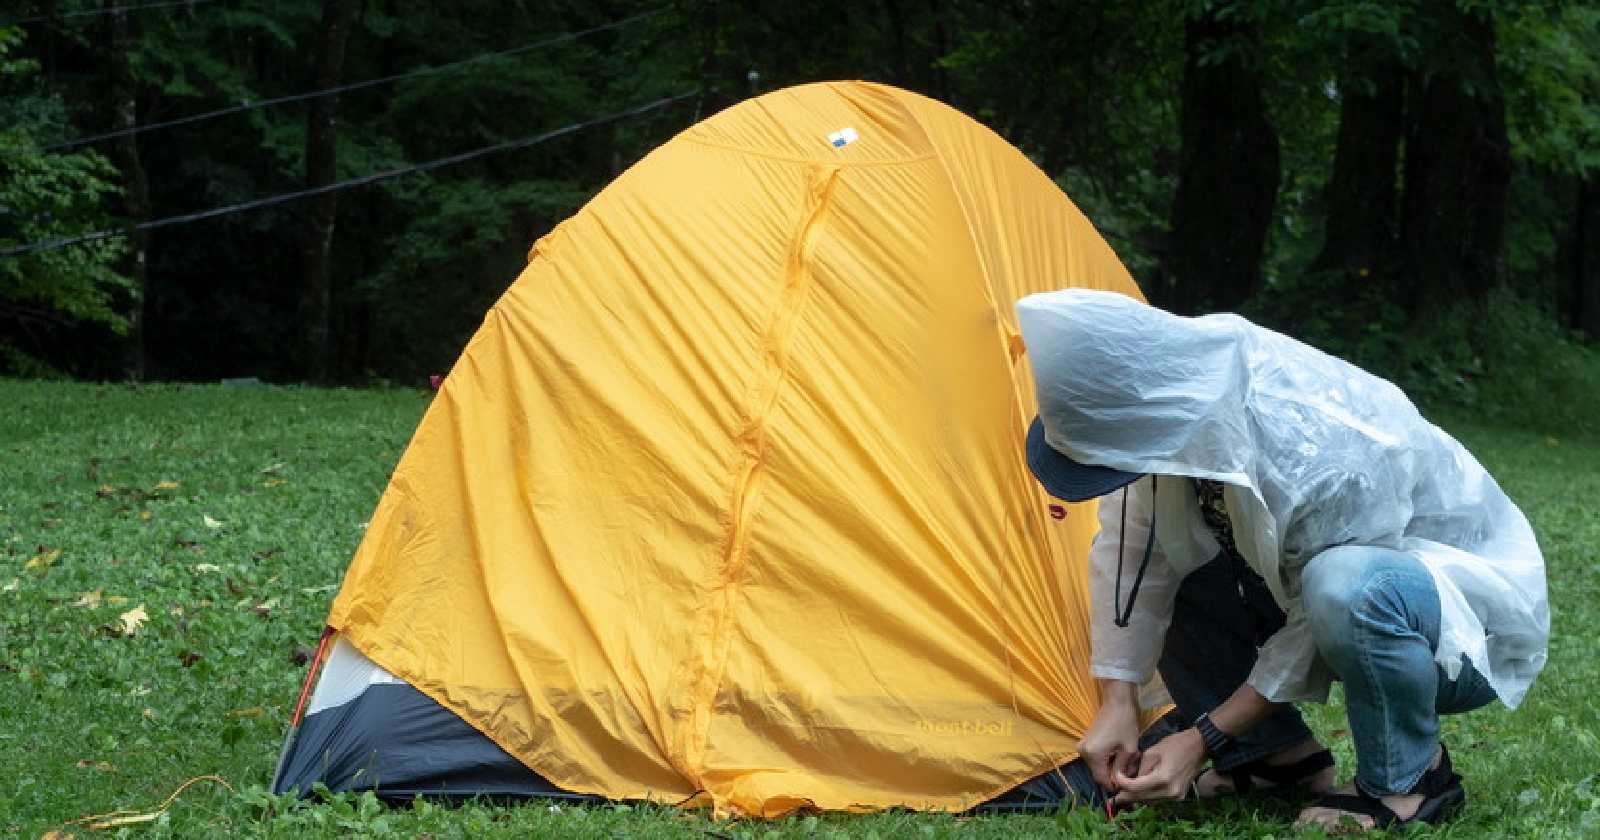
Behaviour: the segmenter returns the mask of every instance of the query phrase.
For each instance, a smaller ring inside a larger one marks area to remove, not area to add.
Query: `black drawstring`
[[[1128,627],[1140,585],[1150,562],[1155,537],[1156,519],[1155,495],[1157,487],[1157,475],[1151,474],[1151,513],[1147,543],[1141,562],[1129,593],[1126,611],[1122,608],[1121,599],[1123,568],[1123,558],[1127,505],[1127,498],[1132,486],[1124,488],[1122,496],[1121,523],[1119,530],[1118,563],[1116,583],[1114,593],[1114,623],[1117,627],[1124,628]]]

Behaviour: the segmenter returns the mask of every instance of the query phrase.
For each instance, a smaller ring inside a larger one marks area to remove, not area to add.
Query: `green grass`
[[[35,838],[83,815],[122,809],[153,810],[186,778],[219,773],[236,792],[203,782],[185,792],[158,821],[104,833],[148,837],[526,836],[747,838],[782,837],[1288,837],[1289,809],[1236,804],[1145,809],[1114,831],[1094,812],[972,818],[896,813],[860,817],[804,815],[774,822],[719,822],[658,807],[465,804],[385,808],[367,796],[312,807],[263,794],[302,676],[295,647],[313,643],[330,599],[383,485],[429,398],[421,392],[0,382],[0,837]],[[1495,473],[1534,522],[1548,559],[1556,619],[1548,667],[1521,711],[1494,709],[1446,720],[1447,739],[1469,785],[1470,805],[1462,819],[1428,837],[1600,837],[1600,503],[1600,436],[1551,438],[1546,433],[1476,424],[1469,418],[1445,421]],[[1349,772],[1351,747],[1336,706],[1313,712]],[[117,633],[121,615],[141,605],[150,617],[131,638]]]

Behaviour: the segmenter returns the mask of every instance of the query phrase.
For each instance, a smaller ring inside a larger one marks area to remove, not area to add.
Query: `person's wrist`
[[[1100,680],[1102,705],[1136,708],[1139,689],[1137,684],[1121,680]]]
[[[1203,737],[1197,729],[1191,727],[1180,731],[1178,735],[1183,737],[1186,751],[1191,755],[1193,763],[1199,763],[1208,755]]]

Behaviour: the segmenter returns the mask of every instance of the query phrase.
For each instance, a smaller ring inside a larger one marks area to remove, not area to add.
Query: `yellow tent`
[[[965,809],[1070,760],[1098,701],[1088,670],[1086,551],[1095,526],[1092,506],[1061,507],[1038,488],[1023,460],[1034,396],[1011,305],[1025,294],[1070,286],[1139,293],[1112,251],[1064,194],[1020,153],[983,126],[942,104],[902,90],[860,82],[790,88],[747,101],[688,129],[641,161],[533,247],[527,268],[486,316],[425,416],[378,506],[327,621],[358,659],[426,694],[561,791],[711,805],[725,812],[772,815],[798,807]]]

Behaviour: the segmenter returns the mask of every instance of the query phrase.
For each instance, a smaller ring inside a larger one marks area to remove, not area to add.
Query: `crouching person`
[[[1267,792],[1313,797],[1297,821],[1336,831],[1439,821],[1464,804],[1465,790],[1439,737],[1439,717],[1501,702],[1514,709],[1545,662],[1549,618],[1542,556],[1525,518],[1468,451],[1424,418],[1393,384],[1234,315],[1181,318],[1123,296],[1086,289],[1026,297],[1017,307],[1037,386],[1039,412],[1026,442],[1028,463],[1048,493],[1070,502],[1099,498],[1100,531],[1090,556],[1094,674],[1102,683],[1103,704],[1080,747],[1098,782],[1122,803]],[[1357,760],[1353,786],[1335,793],[1333,758],[1306,727],[1294,702],[1325,702],[1332,681],[1341,681]],[[1157,674],[1190,727],[1139,752],[1137,695]]]

